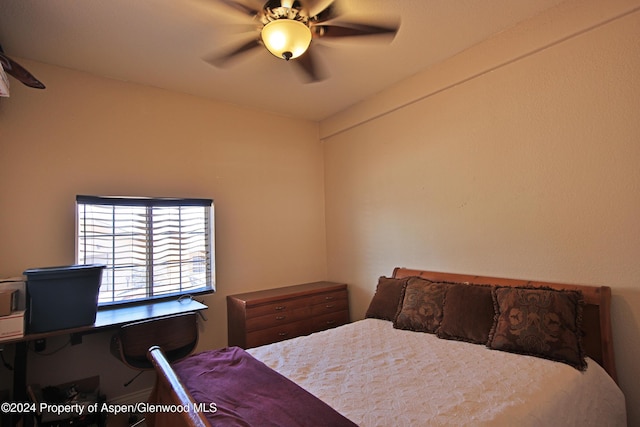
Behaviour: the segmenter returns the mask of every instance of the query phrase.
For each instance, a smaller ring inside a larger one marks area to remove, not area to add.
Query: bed
[[[617,385],[610,318],[610,287],[573,285],[395,268],[391,277],[380,277],[365,319],[325,331],[251,349],[229,348],[202,352],[170,366],[157,346],[148,351],[158,377],[150,399],[151,413],[147,414],[148,424],[159,426],[353,426],[399,426],[508,425],[531,426],[563,425],[626,426],[625,398]]]

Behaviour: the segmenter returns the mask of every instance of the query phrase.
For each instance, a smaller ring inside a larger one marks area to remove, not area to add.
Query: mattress
[[[522,426],[626,426],[625,397],[610,376],[594,361],[587,358],[588,368],[582,372],[568,365],[539,358],[492,350],[477,344],[441,339],[432,334],[394,329],[391,322],[377,319],[365,319],[341,327],[248,350],[251,355],[296,383],[360,426],[458,426],[462,425],[485,426],[515,425]]]

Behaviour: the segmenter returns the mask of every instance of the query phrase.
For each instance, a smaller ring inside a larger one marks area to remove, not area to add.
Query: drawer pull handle
[[[335,298],[332,296],[327,296],[326,295],[325,300],[332,300]]]
[[[332,308],[336,306],[333,304],[327,304],[326,303],[325,308]]]
[[[275,309],[277,311],[281,311],[285,309],[287,307],[285,306],[276,306]]]
[[[278,320],[282,320],[286,319],[286,316],[276,316],[276,318],[274,319]]]
[[[336,321],[334,320],[330,320],[325,323],[328,325],[332,325],[336,323]]]
[[[277,334],[279,335],[277,336],[284,337],[288,335],[287,332],[281,332]]]

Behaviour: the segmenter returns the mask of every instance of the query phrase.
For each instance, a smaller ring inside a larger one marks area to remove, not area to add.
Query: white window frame
[[[177,198],[112,197],[77,195],[76,200],[76,264],[105,264],[99,296],[98,306],[140,303],[170,298],[215,292],[214,206],[212,199]],[[162,259],[158,247],[153,248],[160,228],[158,220],[162,219],[163,242],[172,244],[163,246]],[[195,214],[187,220],[182,221],[182,215]],[[121,240],[131,241],[123,249]],[[203,209],[200,219],[199,207]],[[124,227],[127,231],[122,233]]]

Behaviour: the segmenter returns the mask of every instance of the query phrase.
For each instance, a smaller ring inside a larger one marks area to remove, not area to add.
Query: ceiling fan
[[[32,75],[32,74],[19,64],[7,56],[0,45],[0,63],[3,70],[8,74],[14,77],[21,82],[26,85],[33,88],[44,89],[45,85]]]
[[[232,59],[256,48],[265,48],[276,57],[295,63],[301,71],[306,81],[313,82],[324,80],[326,76],[309,48],[312,40],[379,35],[394,37],[399,28],[399,21],[378,24],[359,22],[338,22],[339,14],[333,0],[323,7],[320,0],[268,0],[261,9],[236,0],[216,0],[235,9],[252,18],[259,35],[227,52],[203,58],[208,62],[222,68]]]

